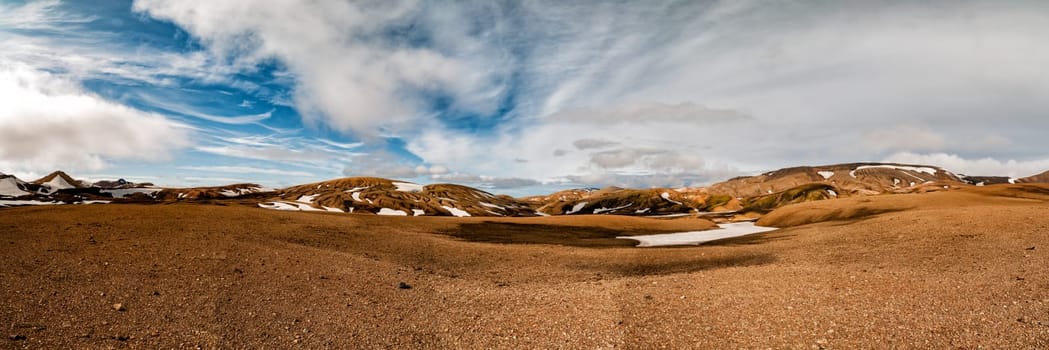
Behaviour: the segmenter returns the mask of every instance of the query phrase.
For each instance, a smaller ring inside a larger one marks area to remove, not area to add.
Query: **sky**
[[[489,1],[184,0],[28,1],[0,0],[0,171],[29,180],[59,169],[90,180],[123,178],[169,186],[199,186],[246,182],[281,187],[347,176],[378,176],[424,183],[461,183],[497,193],[524,195],[578,187],[664,187],[697,186],[784,167],[870,161],[930,164],[968,175],[1029,176],[1049,168],[1049,1]]]

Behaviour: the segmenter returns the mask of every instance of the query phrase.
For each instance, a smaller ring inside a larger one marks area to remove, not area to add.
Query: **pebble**
[[[116,303],[112,305],[112,308],[116,311],[122,311],[120,312],[126,311],[126,309],[122,303]]]
[[[9,338],[10,340],[15,341],[23,341],[27,339],[28,338],[24,335],[10,335]]]
[[[398,286],[399,289],[411,289],[412,287],[412,286],[404,282],[400,282]]]

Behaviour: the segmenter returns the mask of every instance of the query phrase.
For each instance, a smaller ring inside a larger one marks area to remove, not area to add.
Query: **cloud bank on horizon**
[[[1026,176],[1049,169],[1049,115],[1049,45],[1049,3],[1038,1],[934,1],[910,3],[815,1],[654,1],[646,2],[468,1],[449,3],[414,1],[299,1],[140,0],[123,2],[0,1],[0,159],[0,171],[36,175],[60,168],[101,178],[118,175],[172,185],[248,181],[280,186],[347,175],[374,175],[428,182],[454,181],[514,194],[566,187],[615,185],[636,187],[700,185],[742,174],[796,165],[878,160],[935,164],[970,175]]]

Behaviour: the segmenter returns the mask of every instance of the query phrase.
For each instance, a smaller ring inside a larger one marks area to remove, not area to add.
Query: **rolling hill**
[[[1049,183],[1049,172],[1018,179],[998,176],[963,176],[937,166],[884,163],[851,163],[834,165],[791,167],[752,176],[738,177],[703,188],[663,188],[633,189],[616,187],[569,189],[545,195],[515,198],[456,184],[421,184],[375,177],[350,177],[277,189],[247,183],[207,187],[165,188],[119,180],[91,183],[80,181],[61,171],[56,171],[35,181],[25,182],[12,175],[0,174],[0,197],[5,199],[3,206],[37,204],[132,202],[137,203],[225,203],[281,210],[312,211],[405,216],[506,216],[591,215],[664,216],[699,215],[718,220],[753,220],[777,208],[798,203],[869,195],[938,192],[974,186],[1020,183]]]

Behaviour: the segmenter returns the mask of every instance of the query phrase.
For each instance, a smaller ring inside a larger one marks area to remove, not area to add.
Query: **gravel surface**
[[[238,206],[170,205],[98,205],[0,209],[0,304],[1,348],[693,348],[1048,348],[1049,340],[1049,203],[1030,199],[982,201],[980,196],[946,194],[929,198],[956,204],[891,211],[857,220],[811,224],[693,247],[670,248],[588,247],[541,244],[501,244],[464,241],[445,234],[462,224],[483,222],[466,218],[398,218],[341,214],[281,212]],[[557,228],[545,220],[536,230]],[[879,199],[874,197],[864,205],[877,206]]]

